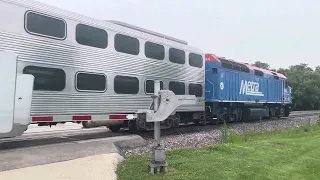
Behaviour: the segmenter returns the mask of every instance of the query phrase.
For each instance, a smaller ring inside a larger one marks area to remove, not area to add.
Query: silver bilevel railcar
[[[154,80],[161,80],[161,88],[171,90],[178,95],[187,94],[196,95],[198,101],[196,105],[185,105],[178,108],[176,114],[164,121],[163,128],[167,128],[177,125],[183,121],[191,121],[198,122],[202,118],[204,110],[204,53],[200,50],[189,46],[186,42],[161,34],[116,21],[99,20],[77,14],[31,0],[0,0],[0,50],[12,50],[18,55],[18,73],[30,74],[34,76],[34,88],[32,101],[30,122],[42,125],[53,125],[60,122],[82,122],[85,126],[89,126],[91,122],[100,125],[106,126],[115,131],[124,126],[128,126],[133,132],[142,129],[149,130],[153,128],[152,124],[145,123],[144,118],[132,119],[133,115],[139,109],[147,109],[151,105]]]

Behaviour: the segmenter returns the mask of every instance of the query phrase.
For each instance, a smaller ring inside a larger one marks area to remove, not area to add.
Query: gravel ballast
[[[222,124],[217,126],[210,126],[209,128],[206,126],[199,126],[199,129],[197,131],[185,132],[178,134],[161,136],[161,143],[166,150],[189,147],[199,147],[212,144],[216,144],[221,142],[222,132]],[[309,117],[287,118],[271,120],[265,120],[253,122],[239,123],[232,123],[227,125],[228,129],[238,133],[242,133],[244,126],[247,131],[260,131],[262,128],[262,131],[269,131],[288,128],[297,127],[308,124],[315,125],[319,120],[319,116],[307,116]],[[150,150],[154,144],[154,138],[145,138],[147,142],[145,146],[137,147],[133,148],[121,149],[121,153],[126,156],[134,154],[141,154],[152,151]]]

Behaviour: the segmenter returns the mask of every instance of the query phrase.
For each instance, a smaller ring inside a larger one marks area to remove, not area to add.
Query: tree
[[[320,107],[320,66],[317,67],[315,71],[306,64],[304,63],[299,63],[301,64],[291,66],[287,69],[281,68],[278,69],[277,72],[285,75],[290,83],[290,85],[293,89],[292,88],[293,106],[293,110],[310,110],[319,109]]]
[[[301,63],[296,65],[292,65],[288,68],[280,68],[277,70],[273,68],[270,68],[269,64],[259,61],[257,61],[251,65],[258,67],[271,70],[285,75],[288,79],[289,84],[292,88],[293,110],[316,110],[320,109],[320,66],[317,66],[314,70],[305,63]]]
[[[251,65],[253,65],[253,66],[265,69],[269,69],[270,68],[269,64],[261,62],[262,61],[257,61]]]

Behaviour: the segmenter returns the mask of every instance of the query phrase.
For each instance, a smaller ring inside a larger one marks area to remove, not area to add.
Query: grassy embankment
[[[169,165],[167,174],[160,174],[150,175],[148,172],[148,165],[151,155],[147,154],[139,156],[131,156],[119,165],[117,172],[119,180],[167,179],[186,179],[190,180],[201,179],[216,180],[231,179],[246,179],[250,180],[267,179],[280,179],[301,180],[306,179],[310,180],[315,179],[320,179],[320,125],[316,125],[278,131],[257,133],[247,132],[242,135],[237,135],[232,133],[224,139],[225,143],[199,148],[191,148],[166,151],[167,161]]]

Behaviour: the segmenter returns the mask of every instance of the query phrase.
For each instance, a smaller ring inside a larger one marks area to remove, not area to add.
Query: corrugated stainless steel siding
[[[166,88],[170,80],[198,83],[204,84],[204,68],[197,68],[175,64],[168,61],[168,46],[166,46],[166,60],[162,61],[145,58],[142,51],[139,56],[134,56],[115,52],[112,42],[109,44],[107,49],[99,49],[80,45],[76,43],[72,36],[63,41],[48,39],[28,34],[22,29],[13,31],[21,33],[9,33],[11,29],[4,31],[0,31],[0,50],[11,50],[19,54],[19,59],[18,71],[21,72],[26,65],[34,65],[50,67],[57,67],[65,70],[67,78],[66,83],[66,88],[61,92],[48,92],[34,91],[34,95],[32,103],[32,115],[82,114],[87,113],[122,113],[134,112],[138,109],[148,108],[151,101],[150,96],[144,94],[144,81],[146,78],[151,79],[160,79],[164,81]],[[77,92],[74,87],[74,81],[75,73],[80,70],[85,71],[105,73],[107,76],[108,90],[104,93],[93,93]],[[138,95],[118,95],[113,92],[113,77],[117,74],[135,76],[139,78],[140,82],[140,90]],[[177,110],[188,111],[196,111],[203,110],[204,106],[203,101],[194,106],[182,106]],[[186,50],[193,50],[194,53],[198,51],[182,44],[179,48]],[[68,26],[68,34],[74,33],[72,26]],[[30,9],[41,6],[34,6],[32,3],[27,5]],[[14,1],[21,2],[25,7],[27,1]],[[55,9],[53,10],[57,14],[64,14]],[[159,38],[155,38],[154,41],[159,41]],[[109,33],[109,37],[112,37],[112,33]],[[186,85],[186,93],[189,89]],[[164,42],[171,44],[168,40]],[[176,45],[177,48],[178,43],[171,43]],[[186,58],[186,63],[188,62],[188,58]]]

